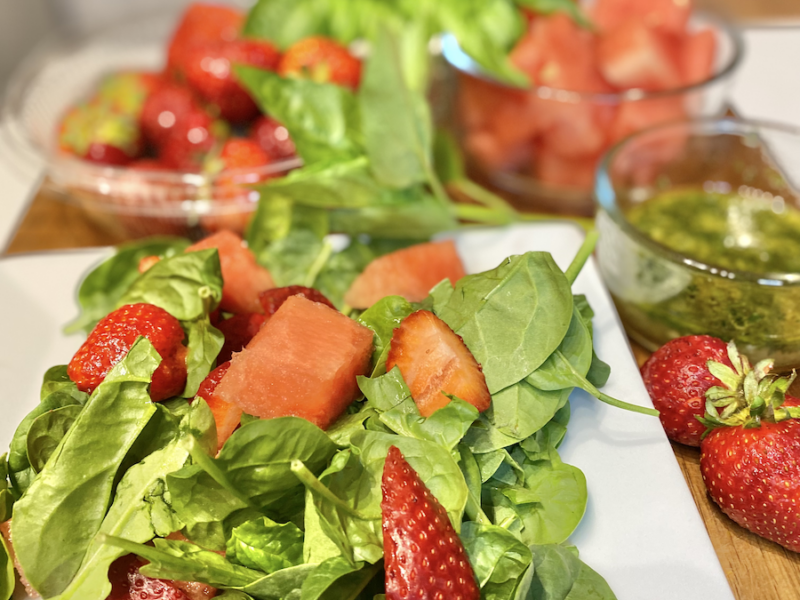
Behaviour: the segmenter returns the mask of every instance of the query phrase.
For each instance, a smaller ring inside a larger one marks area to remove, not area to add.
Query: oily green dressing
[[[632,208],[627,214],[629,221],[651,238],[665,246],[695,260],[723,269],[759,273],[800,273],[800,211],[790,206],[780,199],[749,198],[734,194],[709,193],[702,190],[680,190],[659,195]]]

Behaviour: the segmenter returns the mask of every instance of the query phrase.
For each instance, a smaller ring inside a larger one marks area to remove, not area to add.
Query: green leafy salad
[[[147,389],[161,358],[147,339],[141,337],[90,396],[78,390],[61,365],[45,372],[39,403],[18,426],[3,464],[3,520],[11,519],[13,549],[29,584],[45,598],[103,600],[110,594],[109,566],[130,552],[148,561],[141,574],[160,579],[201,582],[219,589],[220,597],[235,600],[382,598],[383,584],[380,480],[388,447],[396,445],[446,510],[468,553],[482,596],[487,599],[614,599],[604,579],[579,559],[577,550],[566,542],[586,511],[587,491],[584,473],[559,459],[558,448],[565,436],[570,415],[569,394],[577,386],[605,401],[641,412],[650,412],[607,397],[598,390],[609,376],[609,367],[593,353],[592,310],[586,297],[573,295],[571,285],[595,245],[591,234],[565,273],[558,268],[549,253],[533,252],[507,258],[495,269],[438,284],[422,303],[413,304],[398,296],[386,297],[361,313],[342,306],[341,295],[331,294],[337,305],[375,333],[370,375],[357,378],[362,395],[326,432],[298,416],[263,420],[247,416],[217,454],[215,419],[205,401],[193,394],[213,366],[221,335],[207,320],[221,298],[223,283],[216,249],[185,254],[186,239],[147,240],[126,245],[86,276],[78,293],[83,312],[76,324],[89,330],[105,312],[129,302],[153,303],[178,318],[188,335],[188,386],[181,396],[154,404]],[[458,397],[426,419],[421,416],[397,367],[386,373],[386,359],[393,330],[407,316],[420,307],[432,311],[455,331],[481,364],[492,397],[491,407],[482,414]],[[310,270],[276,270],[279,286],[297,278],[335,293],[335,264],[348,263],[351,245]],[[7,546],[2,546],[6,568],[0,582],[0,598],[9,598],[15,582]],[[138,258],[154,254],[162,257],[157,266],[139,275]],[[272,264],[289,264],[294,254],[271,249]],[[362,254],[371,245],[352,240]]]

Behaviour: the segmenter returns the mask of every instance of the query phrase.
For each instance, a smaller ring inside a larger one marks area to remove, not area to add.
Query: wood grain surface
[[[707,495],[699,470],[699,450],[675,444],[673,450],[707,528],[711,540],[737,600],[800,600],[800,555],[789,552],[744,530],[725,517]],[[103,230],[87,219],[82,210],[43,193],[39,193],[34,199],[19,226],[6,252],[13,253],[53,249],[109,245],[125,241],[120,235]],[[788,18],[800,23],[800,0],[696,0],[701,7],[719,10],[736,19],[770,22]],[[640,365],[646,360],[648,353],[633,343],[634,353]],[[647,593],[643,590],[641,600],[647,600]],[[782,57],[787,61],[797,57]],[[675,600],[696,600],[688,598]]]

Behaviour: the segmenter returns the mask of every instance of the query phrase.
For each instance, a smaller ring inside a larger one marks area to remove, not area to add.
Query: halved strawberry
[[[216,368],[204,379],[199,388],[196,396],[203,398],[209,406],[215,420],[217,432],[218,449],[222,448],[225,442],[239,426],[241,421],[242,411],[238,406],[227,402],[214,393],[218,385],[222,381],[231,364],[229,360],[221,364]]]
[[[182,343],[185,334],[178,320],[166,311],[154,305],[143,303],[124,305],[103,318],[95,327],[68,365],[68,375],[81,391],[91,393],[103,380],[108,373],[127,353],[138,337],[145,336],[163,359],[153,375],[150,393],[152,401],[159,401],[179,394],[183,389],[187,375],[185,360],[187,349]]]
[[[384,547],[386,600],[409,600],[442,599],[479,600],[480,591],[463,544],[454,529],[446,512],[396,446],[390,446],[385,463],[382,478],[382,524]]]
[[[106,600],[191,600],[185,593],[169,581],[150,578],[141,574],[139,569],[146,563],[134,555],[128,555],[113,561],[108,574],[113,589]]]
[[[419,310],[408,316],[394,331],[388,355],[386,369],[390,370],[396,365],[400,371],[422,416],[427,417],[450,402],[450,398],[445,393],[453,395],[473,405],[480,411],[489,409],[491,397],[480,365],[458,335],[443,321],[429,311]]]
[[[315,289],[303,286],[295,285],[269,289],[259,294],[259,300],[267,316],[273,315],[284,302],[291,296],[300,296],[312,301],[322,303],[336,310],[336,308],[321,292]]]
[[[361,71],[361,62],[349,53],[348,49],[332,39],[320,36],[306,38],[297,42],[288,49],[282,57],[278,66],[278,73],[285,77],[295,77],[307,79],[323,83],[328,82],[356,89],[360,83]]]
[[[217,365],[230,361],[234,352],[240,352],[259,331],[265,320],[265,315],[257,313],[244,313],[237,314],[220,322],[215,326],[223,333],[225,339],[224,344],[217,357]]]

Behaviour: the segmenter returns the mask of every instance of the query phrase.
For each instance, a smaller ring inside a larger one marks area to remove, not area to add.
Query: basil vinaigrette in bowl
[[[651,351],[677,336],[705,333],[735,342],[753,360],[771,357],[782,370],[800,366],[800,198],[797,185],[800,174],[800,131],[780,125],[721,119],[667,124],[630,136],[607,154],[598,172],[596,190],[600,236],[598,256],[601,273],[613,297],[629,335]],[[681,144],[683,152],[673,151]]]

